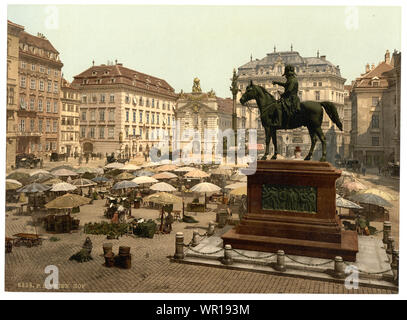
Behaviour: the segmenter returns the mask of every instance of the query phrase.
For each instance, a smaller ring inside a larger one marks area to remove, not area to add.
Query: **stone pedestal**
[[[358,241],[356,232],[341,230],[341,223],[336,213],[336,198],[335,181],[342,173],[327,162],[284,160],[276,160],[274,161],[258,161],[256,174],[248,176],[248,212],[237,226],[222,236],[224,244],[230,244],[232,248],[239,249],[274,252],[282,249],[287,254],[333,259],[337,256],[341,256],[345,261],[355,261],[358,250]]]

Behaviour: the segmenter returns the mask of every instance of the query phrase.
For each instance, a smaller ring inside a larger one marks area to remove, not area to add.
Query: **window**
[[[95,121],[96,119],[96,114],[95,110],[91,110],[90,115],[90,121]]]
[[[110,109],[109,112],[109,121],[114,121],[115,119],[115,111],[114,109]]]
[[[146,114],[146,122],[148,125],[149,121],[149,115],[150,115],[148,111]]]
[[[36,65],[35,64],[31,64],[31,70],[34,71],[36,70]]]
[[[50,113],[51,111],[51,104],[49,100],[47,100],[46,105],[46,112]]]
[[[171,125],[171,119],[170,115],[168,115],[167,120],[168,123],[166,124]]]
[[[53,131],[54,133],[57,132],[58,126],[57,122],[55,119],[53,122]]]
[[[145,139],[148,140],[149,140],[149,129],[147,128],[145,132]]]
[[[22,61],[21,64],[21,68],[25,69],[26,67],[26,62]]]
[[[105,94],[101,94],[100,97],[100,101],[101,103],[105,103]]]
[[[39,82],[39,89],[40,91],[44,91],[44,82],[45,81],[41,80]]]
[[[150,107],[150,101],[151,100],[147,99],[146,104],[147,107]]]
[[[157,114],[157,122],[155,123],[159,124],[159,114]]]
[[[38,124],[38,130],[41,134],[43,130],[43,120],[41,119],[39,119]]]
[[[376,107],[377,105],[378,107],[379,101],[379,97],[372,97],[372,106]]]
[[[61,118],[61,125],[65,125],[66,121],[65,122],[65,118]]]
[[[87,96],[85,95],[83,96],[82,97],[82,103],[87,103]]]
[[[50,149],[50,143],[48,142],[46,142],[46,151],[49,151]]]
[[[96,95],[92,95],[92,103],[96,103],[97,101],[97,99]]]
[[[140,97],[139,102],[140,106],[143,106],[144,102],[143,103],[143,99],[144,98]]]
[[[14,103],[14,88],[9,88],[7,94],[8,92],[7,99],[9,105],[13,105]]]
[[[136,111],[133,110],[133,122],[136,122]]]
[[[51,142],[51,148],[54,152],[56,149],[56,142]]]
[[[81,138],[84,138],[86,135],[86,127],[81,127],[81,133],[80,134]]]
[[[155,105],[155,101],[153,97],[152,99],[152,106],[154,109]]]
[[[108,130],[108,138],[114,138],[114,127],[109,127]]]
[[[379,115],[375,114],[373,116],[372,114],[372,119],[371,124],[372,128],[377,129],[379,128]]]
[[[46,72],[45,71],[45,69],[43,65],[40,65],[39,67],[39,71],[42,73]]]
[[[54,108],[53,109],[54,113],[58,113],[58,102],[56,101],[54,101]]]
[[[54,82],[54,93],[58,93],[59,89],[58,84],[58,82]]]
[[[57,70],[54,71],[54,75],[56,78],[59,74],[59,71]]]
[[[129,122],[129,110],[126,110],[126,120],[124,121]]]
[[[143,111],[139,111],[139,123],[142,123],[143,115]]]
[[[313,82],[313,86],[316,87],[317,86],[317,82]]]
[[[100,139],[104,139],[104,134],[105,130],[104,127],[100,127],[99,130],[99,137]]]
[[[372,146],[379,146],[379,137],[372,137]]]
[[[35,99],[34,98],[30,98],[30,110],[34,110],[35,108]]]
[[[318,82],[318,86],[322,86],[322,82]]]
[[[52,82],[50,81],[48,81],[47,86],[47,92],[51,92]]]
[[[86,117],[87,111],[82,111],[81,114],[81,119],[82,121],[86,121]]]
[[[51,130],[51,122],[48,118],[46,121],[46,132],[50,132]]]
[[[91,127],[90,130],[90,138],[95,138],[95,127]]]
[[[34,119],[30,119],[30,132],[33,132],[35,128],[35,124]]]
[[[127,96],[125,98],[125,103],[128,104],[130,103],[130,98],[131,97]]]
[[[26,87],[26,78],[25,76],[21,76],[20,81],[20,87],[26,88],[24,87]]]
[[[319,91],[315,91],[315,100],[318,101],[320,100],[320,92]]]
[[[106,110],[102,109],[100,110],[99,111],[99,117],[100,121],[105,121],[105,111]]]
[[[115,98],[114,94],[111,94],[110,97],[110,101],[112,104],[115,100]]]
[[[30,79],[30,89],[35,90],[36,88],[36,80],[34,79]]]
[[[154,124],[155,122],[155,113],[152,113],[152,119],[151,123]]]
[[[25,97],[23,96],[21,97],[20,98],[20,105],[21,109],[26,109]]]
[[[47,74],[50,75],[51,73],[51,69],[49,67],[47,70]]]
[[[21,132],[25,132],[25,121],[26,120],[22,119],[20,121],[19,127],[19,131]]]

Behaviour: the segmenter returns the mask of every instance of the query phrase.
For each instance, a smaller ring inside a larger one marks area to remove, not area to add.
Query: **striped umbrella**
[[[46,191],[50,189],[50,187],[43,184],[37,183],[32,183],[30,184],[25,186],[17,190],[17,192],[22,193],[35,193],[42,192]]]
[[[72,191],[77,189],[77,187],[69,183],[63,182],[55,184],[54,184],[50,190],[51,191],[55,192],[68,191]]]
[[[171,192],[176,191],[176,188],[175,188],[171,185],[167,183],[163,182],[159,182],[151,186],[150,189],[156,191],[167,192]]]

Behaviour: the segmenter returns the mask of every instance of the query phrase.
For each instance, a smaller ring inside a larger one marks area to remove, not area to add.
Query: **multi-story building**
[[[399,87],[400,83],[397,73],[394,69],[395,61],[400,61],[397,53],[393,54],[393,59],[391,59],[388,49],[385,54],[385,59],[377,65],[366,65],[365,73],[356,79],[353,83],[351,92],[352,112],[351,151],[353,158],[360,160],[366,167],[378,167],[390,162],[394,162],[399,152],[399,124],[400,116],[399,109],[400,91]]]
[[[17,142],[17,115],[19,95],[18,92],[18,78],[19,44],[19,35],[25,28],[8,20],[7,29],[7,96],[6,141],[6,166],[7,170],[15,167],[15,163]]]
[[[344,104],[342,124],[343,124],[343,155],[344,159],[348,159],[351,158],[350,147],[351,140],[352,120],[352,106],[350,98],[350,93],[352,86],[350,85],[345,85],[344,88]]]
[[[70,156],[77,155],[81,153],[81,149],[79,139],[79,115],[80,97],[79,90],[73,88],[69,82],[62,77],[61,86],[60,97],[61,101],[60,122],[60,129],[59,152],[62,153],[67,154]]]
[[[42,34],[34,36],[22,30],[19,36],[19,96],[17,116],[18,120],[17,147],[17,153],[33,153],[41,156],[47,153],[54,152],[58,152],[60,91],[61,79],[61,69],[63,65],[60,60],[58,51],[52,45]]]
[[[238,100],[251,80],[256,84],[264,87],[278,99],[284,88],[272,84],[272,81],[284,81],[283,72],[287,64],[293,65],[299,82],[299,97],[301,101],[313,100],[318,101],[330,101],[336,104],[340,118],[343,119],[344,89],[345,79],[341,77],[340,68],[327,60],[325,56],[317,53],[316,57],[303,57],[291,47],[291,51],[276,52],[276,48],[263,59],[252,60],[238,68],[238,86],[241,91],[238,95]],[[294,151],[297,146],[301,148],[303,156],[307,154],[311,144],[307,129],[305,127],[292,130],[279,130],[278,135],[278,152],[284,156],[289,157],[294,156]],[[343,134],[324,113],[322,128],[327,138],[327,160],[332,162],[339,156],[343,156],[344,143]],[[239,128],[245,124],[246,128],[257,128],[263,136],[259,113],[256,105],[253,100],[248,105],[238,108]],[[321,155],[321,145],[318,143],[313,156],[318,159]]]
[[[104,154],[113,152],[122,155],[135,155],[136,153],[150,150],[153,144],[159,140],[158,132],[165,131],[171,139],[173,121],[175,121],[174,112],[175,103],[177,96],[171,86],[164,80],[124,67],[117,60],[115,64],[92,66],[75,77],[72,86],[78,89],[81,95],[80,114],[80,140],[82,152],[87,153],[91,152]]]

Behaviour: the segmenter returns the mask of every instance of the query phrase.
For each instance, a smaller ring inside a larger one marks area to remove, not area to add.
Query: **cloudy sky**
[[[366,63],[378,63],[383,60],[385,51],[401,50],[401,10],[397,7],[331,7],[233,6],[182,6],[178,5],[154,6],[128,5],[9,5],[7,15],[10,20],[24,26],[27,32],[34,34],[43,33],[60,53],[61,59],[64,64],[63,72],[68,81],[92,65],[92,59],[97,65],[116,60],[128,67],[166,80],[177,90],[191,91],[194,76],[201,78],[201,86],[204,91],[214,89],[218,96],[225,97],[231,96],[229,89],[232,70],[250,61],[250,56],[261,59],[276,46],[278,51],[289,51],[291,46],[304,57],[316,56],[317,50],[334,64],[340,66],[342,75],[349,82],[363,72]]]

